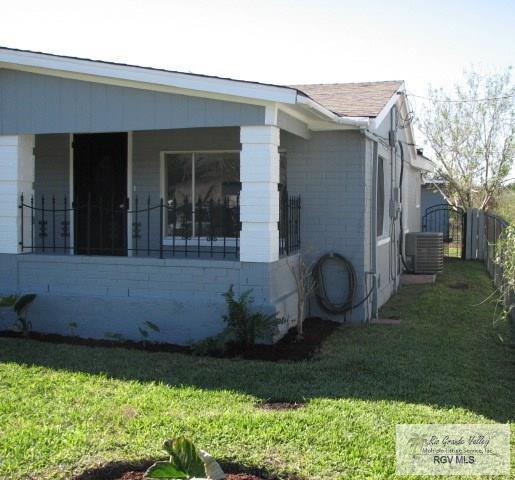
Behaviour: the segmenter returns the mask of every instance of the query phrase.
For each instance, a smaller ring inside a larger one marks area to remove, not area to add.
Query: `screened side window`
[[[378,157],[377,186],[377,236],[379,237],[383,235],[384,214],[385,202],[385,196],[384,173],[384,160],[382,157]]]

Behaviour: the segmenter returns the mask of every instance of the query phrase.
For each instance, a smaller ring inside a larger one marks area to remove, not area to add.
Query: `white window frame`
[[[383,154],[378,154],[377,159],[381,159],[383,163],[383,215],[382,234],[376,238],[377,246],[381,246],[390,242],[389,230],[388,226],[387,217],[389,218],[389,213],[387,209],[387,205],[389,205],[389,190],[387,190],[386,177],[386,158]],[[377,175],[375,189],[376,187],[376,198],[378,198],[379,186],[379,175]],[[379,171],[379,167],[378,165],[377,171]],[[378,208],[378,203],[375,207]],[[388,193],[388,199],[387,196],[387,191]]]
[[[216,154],[233,153],[241,154],[241,150],[229,149],[207,150],[197,149],[195,150],[166,150],[160,151],[160,197],[166,202],[167,183],[166,166],[166,155],[190,154],[192,159],[192,218],[193,230],[195,223],[195,206],[196,202],[194,194],[195,190],[195,154]],[[238,237],[227,237],[215,240],[208,239],[207,237],[200,237],[200,242],[198,237],[192,235],[191,239],[174,238],[163,233],[163,245],[168,246],[180,246],[188,244],[194,244],[202,246],[219,246],[224,245],[228,247],[236,247],[239,241]],[[163,224],[167,225],[167,210],[163,208]]]

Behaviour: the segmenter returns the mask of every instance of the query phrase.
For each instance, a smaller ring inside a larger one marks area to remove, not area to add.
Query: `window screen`
[[[384,172],[384,160],[382,157],[378,157],[377,182],[377,235],[378,237],[383,235],[384,214],[385,202]]]

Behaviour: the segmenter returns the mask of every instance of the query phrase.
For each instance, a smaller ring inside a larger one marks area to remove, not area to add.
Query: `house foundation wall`
[[[254,309],[286,318],[276,339],[295,323],[296,307],[293,280],[284,259],[269,264],[193,259],[163,259],[119,257],[98,257],[30,254],[18,255],[2,254],[0,258],[0,295],[36,293],[37,297],[28,313],[34,331],[67,335],[72,334],[87,338],[121,338],[135,340],[144,340],[138,328],[146,329],[150,334],[149,340],[182,344],[189,344],[220,332],[225,327],[221,316],[227,311],[223,294],[232,286],[237,294],[250,289],[255,300]],[[8,329],[13,319],[4,315],[0,320],[0,330]],[[160,332],[154,332],[145,327],[145,320],[158,325]]]

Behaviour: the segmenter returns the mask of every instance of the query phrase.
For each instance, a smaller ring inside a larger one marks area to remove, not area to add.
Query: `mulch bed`
[[[320,348],[324,340],[328,338],[340,324],[332,321],[318,318],[310,318],[305,320],[303,338],[298,341],[295,327],[291,329],[278,343],[271,345],[260,344],[244,349],[236,345],[230,346],[222,358],[236,358],[271,361],[278,361],[282,360],[297,361],[310,359]],[[110,347],[133,349],[154,352],[164,352],[192,354],[191,347],[165,343],[145,342],[139,342],[128,340],[88,339],[73,336],[32,332],[26,337],[24,337],[20,332],[6,331],[0,331],[0,336],[14,338],[29,338],[34,340],[59,344],[69,344],[93,347]]]
[[[154,462],[150,460],[142,460],[138,462],[111,462],[101,467],[88,469],[82,473],[73,477],[73,480],[142,480],[145,471]],[[224,480],[280,480],[275,476],[269,474],[266,470],[234,463],[226,462],[221,462],[221,467],[226,474]],[[281,475],[281,479],[297,480],[301,480],[298,476],[285,476]]]
[[[264,480],[263,477],[259,477],[252,474],[241,473],[239,474],[228,474],[225,476],[225,480]],[[118,479],[115,480],[143,480],[144,476],[144,472],[137,472],[131,471],[133,472],[127,472]]]

